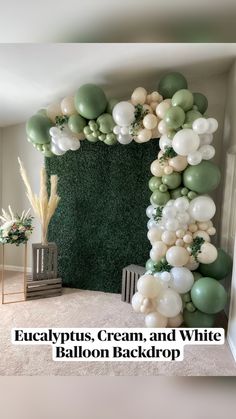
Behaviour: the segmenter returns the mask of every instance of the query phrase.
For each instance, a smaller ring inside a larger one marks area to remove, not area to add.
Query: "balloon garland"
[[[211,327],[214,323],[214,315],[223,309],[227,298],[225,289],[218,281],[226,277],[232,269],[232,259],[221,249],[217,249],[211,242],[211,237],[217,233],[212,221],[216,211],[215,203],[208,194],[217,188],[221,177],[219,168],[210,161],[215,155],[215,149],[212,143],[214,134],[219,126],[217,120],[205,115],[208,105],[207,97],[200,93],[193,93],[189,90],[185,77],[179,73],[169,73],[160,80],[158,90],[149,93],[142,87],[136,88],[128,101],[108,100],[100,87],[92,84],[85,84],[78,89],[74,97],[66,97],[61,102],[51,104],[47,109],[42,109],[30,118],[26,125],[27,138],[45,157],[60,156],[70,150],[75,151],[80,148],[80,141],[86,139],[93,143],[101,141],[108,145],[120,144],[126,145],[133,141],[140,143],[159,138],[160,151],[150,167],[152,175],[149,181],[149,188],[151,192],[150,204],[146,211],[148,218],[148,238],[152,246],[149,259],[146,264],[146,273],[138,281],[137,290],[132,300],[133,311],[145,314],[145,326],[150,327],[179,327],[183,322],[190,327]]]

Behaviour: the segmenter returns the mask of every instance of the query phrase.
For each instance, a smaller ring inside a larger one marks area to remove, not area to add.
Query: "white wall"
[[[235,117],[236,113],[236,61],[230,72],[228,82],[227,101],[226,105],[225,120],[224,145],[227,156],[225,171],[226,174],[225,179],[225,191],[224,204],[225,216],[222,225],[222,241],[225,249],[229,251],[234,259],[234,266],[231,287],[231,293],[229,317],[228,332],[228,339],[235,358],[236,360],[236,246],[234,245],[235,241],[236,221],[236,121]]]
[[[39,172],[40,168],[43,164],[43,157],[26,139],[25,124],[22,124],[2,129],[2,137],[1,141],[2,149],[2,175],[1,179],[2,199],[1,206],[6,210],[9,204],[11,204],[13,211],[21,213],[23,210],[31,207],[26,196],[24,185],[19,173],[19,166],[17,158],[19,156],[23,163],[26,169],[33,188],[37,193],[39,189]],[[6,246],[6,257],[5,264],[12,266],[22,266],[22,253],[20,249],[13,245]],[[35,228],[29,243],[36,242],[40,242],[40,230],[38,221],[34,218],[34,226]],[[31,266],[31,247],[29,244],[29,255],[28,266]]]

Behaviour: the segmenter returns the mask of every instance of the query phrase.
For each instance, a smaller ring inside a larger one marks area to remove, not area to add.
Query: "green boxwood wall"
[[[147,239],[147,218],[144,210],[149,205],[150,193],[148,186],[148,180],[150,176],[150,164],[155,158],[159,150],[158,141],[154,140],[144,144],[131,143],[127,146],[118,145],[108,146],[100,142],[92,144],[87,141],[81,142],[81,148],[76,152],[68,152],[63,156],[46,159],[46,166],[48,174],[59,174],[59,185],[58,192],[61,198],[59,206],[50,224],[49,231],[49,240],[57,242],[59,253],[59,273],[63,279],[63,285],[70,287],[119,293],[121,289],[121,278],[122,268],[131,263],[143,265],[148,258],[150,246]]]

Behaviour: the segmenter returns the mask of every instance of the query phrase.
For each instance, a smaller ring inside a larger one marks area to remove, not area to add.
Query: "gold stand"
[[[5,268],[4,270],[5,263],[5,259],[4,261],[5,255],[5,246],[3,243],[2,248],[2,270],[1,274],[2,284],[2,304],[9,304],[13,303],[22,302],[26,300],[27,277],[27,241],[24,246],[25,246],[24,251],[24,290],[19,292],[13,292],[5,293]],[[16,295],[18,294],[22,294],[24,295],[24,299],[22,300],[17,300],[6,302],[5,300],[5,296],[10,295]]]

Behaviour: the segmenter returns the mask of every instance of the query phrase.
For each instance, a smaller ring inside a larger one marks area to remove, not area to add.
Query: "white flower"
[[[9,231],[13,225],[16,221],[17,220],[10,220],[12,221],[8,221],[3,224],[0,228],[1,230],[5,230]]]
[[[17,235],[13,235],[12,238],[13,240],[17,240],[18,238],[18,236]]]
[[[8,237],[9,231],[7,230],[3,230],[2,237]]]

